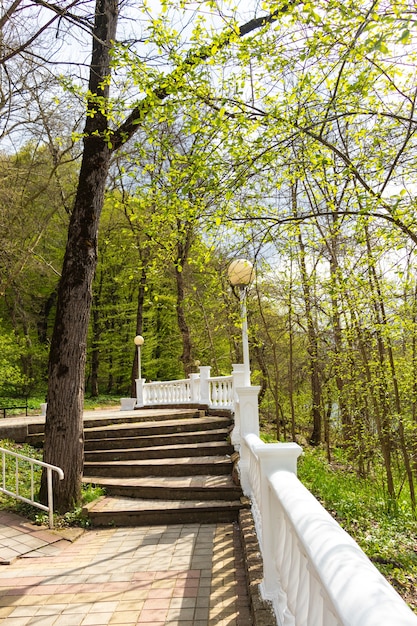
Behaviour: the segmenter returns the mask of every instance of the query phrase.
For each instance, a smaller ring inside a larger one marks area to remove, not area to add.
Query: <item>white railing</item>
[[[48,512],[49,523],[49,527],[53,529],[53,501],[52,478],[52,472],[56,472],[60,480],[64,479],[64,474],[61,468],[45,463],[0,447],[2,463],[2,483],[0,487],[0,492],[25,502],[44,511]],[[34,466],[38,466],[46,468],[47,474],[47,483],[48,505],[43,505],[35,500],[35,491]],[[21,496],[19,484],[20,482],[19,475],[19,461],[22,461],[29,465],[30,473],[30,497]],[[7,477],[11,474],[7,471],[6,462],[6,457],[12,457],[15,461],[13,473],[14,475],[14,491]]]
[[[186,404],[191,403],[192,399],[191,394],[191,382],[189,378],[181,380],[158,382],[144,383],[144,404],[147,406],[167,404]]]
[[[222,377],[212,377],[208,378],[209,388],[209,408],[232,408],[234,404],[233,376],[224,376]]]
[[[264,568],[264,578],[261,587],[263,597],[272,602],[279,626],[417,626],[417,617],[373,565],[356,543],[327,512],[298,479],[295,472],[297,458],[302,450],[295,444],[265,444],[256,435],[248,434],[242,443],[241,453],[245,462],[246,493],[252,498],[254,518],[261,549]]]
[[[206,405],[210,408],[225,409],[233,410],[235,397],[234,390],[235,375],[214,377],[210,376],[210,366],[200,368],[200,373],[191,374],[188,379],[152,382],[147,383],[142,379],[136,380],[137,395],[135,407],[183,404],[197,404]],[[123,398],[121,402],[122,410],[127,410],[133,407],[129,399]]]

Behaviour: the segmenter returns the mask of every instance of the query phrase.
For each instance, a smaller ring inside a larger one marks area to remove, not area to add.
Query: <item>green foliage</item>
[[[21,394],[24,389],[28,386],[31,381],[26,377],[22,371],[22,357],[23,351],[15,332],[6,332],[0,325],[0,395],[4,396],[7,395]]]

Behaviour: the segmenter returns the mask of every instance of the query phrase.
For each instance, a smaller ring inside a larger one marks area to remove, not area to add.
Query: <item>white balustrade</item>
[[[264,578],[261,587],[263,597],[272,602],[279,626],[394,626],[417,626],[417,617],[374,566],[356,543],[340,526],[296,477],[296,462],[301,450],[297,444],[265,444],[256,435],[248,434],[242,443],[241,454],[249,458],[244,468],[246,489],[252,500],[254,518],[263,558]]]
[[[184,379],[181,380],[145,383],[143,386],[143,401],[145,406],[172,404],[187,404],[192,401],[191,390],[191,379]]]
[[[222,377],[211,377],[208,379],[209,385],[209,408],[227,408],[232,409],[234,402],[233,376]]]
[[[206,405],[210,408],[220,408],[233,410],[235,399],[233,376],[210,377],[210,366],[200,367],[200,374],[192,374],[186,379],[145,383],[143,379],[136,379],[137,398],[135,407],[177,404],[197,404]],[[121,404],[121,411],[130,408],[128,399],[123,398]]]

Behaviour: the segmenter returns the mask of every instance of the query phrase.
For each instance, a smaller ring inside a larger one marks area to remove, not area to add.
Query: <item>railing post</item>
[[[190,381],[190,399],[192,403],[199,403],[199,395],[200,375],[197,373],[192,373],[189,375]]]
[[[259,437],[259,421],[258,398],[260,390],[260,386],[251,386],[249,387],[239,387],[236,389],[240,410],[240,435],[242,440],[247,434],[254,434]]]
[[[249,485],[250,485],[249,475],[250,455],[249,451],[246,445],[242,445],[244,438],[247,434],[253,434],[259,437],[259,423],[258,400],[258,395],[260,390],[259,386],[245,387],[236,388],[236,392],[238,399],[240,427],[240,435],[239,452],[240,456],[239,463],[239,469],[241,484],[245,495],[249,495],[250,491]]]
[[[277,531],[277,520],[273,517],[271,509],[269,478],[276,472],[280,470],[285,470],[297,474],[297,460],[302,452],[302,448],[297,443],[273,443],[271,444],[264,444],[257,446],[256,451],[259,460],[260,470],[260,511],[262,522],[262,537],[260,538],[261,550],[263,558],[263,571],[264,577],[261,585],[264,597],[271,600],[276,591],[277,586],[274,556],[275,535]]]
[[[200,397],[199,402],[204,405],[210,405],[210,398],[209,379],[211,370],[211,366],[199,366],[200,374]]]
[[[140,378],[135,380],[136,384],[136,407],[143,407],[144,405],[144,389],[145,379]]]
[[[234,419],[234,427],[231,436],[231,442],[237,451],[240,451],[241,439],[241,429],[240,406],[239,397],[237,391],[237,389],[244,387],[245,373],[243,364],[232,364],[233,388]]]
[[[47,483],[48,501],[48,505],[49,509],[48,513],[49,521],[49,528],[52,529],[54,525],[53,514],[53,498],[52,475],[52,471],[50,467],[48,467],[47,470]]]

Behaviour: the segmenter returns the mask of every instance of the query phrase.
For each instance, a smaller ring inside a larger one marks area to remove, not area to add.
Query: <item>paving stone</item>
[[[120,626],[188,626],[207,626],[211,624],[233,626],[248,626],[242,620],[249,615],[249,604],[245,587],[239,583],[244,572],[237,540],[239,532],[236,524],[185,525],[85,531],[74,543],[57,538],[53,532],[46,547],[56,547],[49,556],[42,555],[43,546],[32,552],[30,558],[19,558],[0,572],[0,621],[6,621],[7,626],[106,626],[111,623]],[[7,524],[0,524],[0,541],[8,542]],[[30,525],[25,527],[24,536],[30,535]],[[16,523],[16,519],[6,517],[12,523]]]

